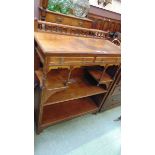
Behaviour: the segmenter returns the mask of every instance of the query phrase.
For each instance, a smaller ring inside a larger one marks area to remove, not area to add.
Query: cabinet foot
[[[37,128],[36,130],[36,134],[38,135],[44,130],[41,128]]]
[[[121,121],[121,116],[119,117],[113,121]]]
[[[98,113],[96,112],[91,113],[95,115]]]

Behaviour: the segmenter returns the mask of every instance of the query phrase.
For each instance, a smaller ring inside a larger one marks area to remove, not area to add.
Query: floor
[[[110,110],[100,113],[99,112],[96,116],[95,114],[90,114],[80,117],[51,126],[46,129],[39,135],[34,134],[34,148],[35,152],[34,155],[120,155],[121,153],[121,130],[120,132],[121,126],[120,121],[112,121],[115,119],[120,116],[121,111],[121,107],[117,107]]]

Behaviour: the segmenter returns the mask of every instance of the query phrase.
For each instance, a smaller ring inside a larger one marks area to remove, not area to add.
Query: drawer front
[[[78,19],[72,19],[71,25],[74,26],[87,28],[91,28],[92,26],[92,22],[82,20]]]
[[[84,65],[82,64],[92,63],[94,59],[94,57],[51,57],[49,61],[51,61],[49,63],[53,65]]]
[[[51,22],[55,23],[68,25],[81,27],[90,28],[91,28],[92,24],[92,22],[90,21],[86,21],[81,19],[77,19],[73,17],[69,17],[61,15],[53,14],[49,12],[47,12],[46,15],[46,20],[47,22]]]
[[[95,61],[97,63],[103,63],[106,64],[104,63],[109,64],[120,64],[120,58],[118,57],[97,57]]]
[[[84,58],[80,57],[69,57],[67,58],[68,57],[64,58],[64,64],[73,64],[71,63],[76,64],[76,63],[85,64],[93,62],[93,59],[95,58],[91,57],[82,57]]]
[[[50,57],[49,60],[48,64],[49,63],[51,65],[98,65],[113,64],[118,64],[118,58],[113,57],[113,58],[104,57],[104,58],[87,57]]]
[[[60,15],[52,14],[48,12],[46,14],[46,21],[49,22],[57,23],[61,24],[65,24],[67,21],[65,21],[64,17]]]

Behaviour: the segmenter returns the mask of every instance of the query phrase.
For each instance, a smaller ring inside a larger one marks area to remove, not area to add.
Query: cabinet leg
[[[121,116],[119,117],[113,121],[121,121]]]
[[[43,128],[37,128],[36,130],[36,134],[39,135],[43,130]]]
[[[96,111],[96,112],[91,113],[95,115],[99,112]]]

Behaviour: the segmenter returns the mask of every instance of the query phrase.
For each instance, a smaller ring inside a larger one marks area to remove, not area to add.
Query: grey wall
[[[34,0],[34,18],[38,18],[39,17],[39,13],[38,9],[40,0]]]

